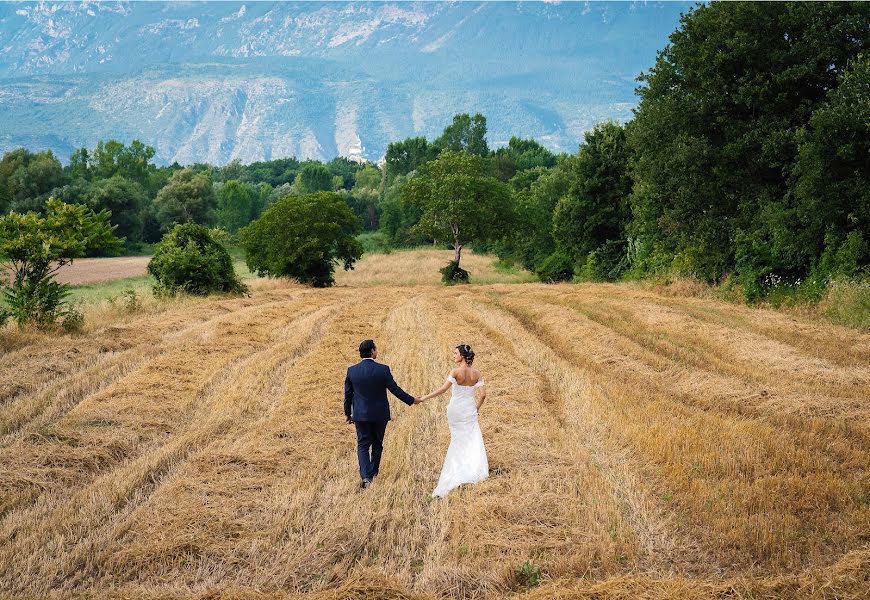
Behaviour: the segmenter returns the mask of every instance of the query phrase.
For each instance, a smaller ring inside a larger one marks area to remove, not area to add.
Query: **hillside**
[[[635,103],[635,77],[650,66],[689,3],[358,3],[90,3],[41,3],[0,3],[0,152],[21,145],[33,150],[49,148],[65,159],[75,147],[93,147],[99,138],[140,139],[156,148],[158,163],[207,161],[219,165],[238,158],[244,162],[288,156],[327,159],[337,155],[378,160],[389,142],[415,135],[436,136],[457,112],[483,112],[488,118],[491,146],[504,145],[512,134],[534,138],[556,151],[574,152],[585,130],[608,118],[627,120]]]
[[[3,333],[0,379],[0,490],[0,590],[23,597],[154,598],[494,598],[527,591],[539,569],[543,580],[522,598],[858,598],[867,591],[870,435],[866,397],[870,335],[774,312],[701,299],[667,297],[626,285],[478,285],[449,288],[427,285],[359,287],[385,268],[370,259],[333,289],[317,290],[273,282],[255,282],[252,298],[190,300],[152,304],[134,314],[104,313],[80,336]],[[491,392],[480,416],[491,468],[490,479],[436,501],[430,499],[448,441],[444,398],[414,408],[395,403],[380,476],[371,490],[359,490],[353,434],[341,415],[341,384],[360,339],[374,337],[402,386],[413,393],[429,392],[443,381],[454,344],[471,343]],[[410,252],[391,255],[394,276],[411,273],[426,256]],[[486,262],[470,262],[473,276]]]

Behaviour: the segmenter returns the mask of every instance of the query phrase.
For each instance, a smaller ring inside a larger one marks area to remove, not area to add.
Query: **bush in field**
[[[163,238],[146,270],[158,281],[155,292],[173,294],[182,292],[198,295],[205,295],[216,292],[231,293],[244,293],[248,290],[239,280],[234,271],[231,258],[226,249],[211,237],[206,227],[192,223],[178,224]]]
[[[470,276],[468,272],[460,267],[458,261],[450,261],[447,265],[439,270],[442,275],[442,282],[447,285],[466,284],[470,282]]]
[[[538,277],[542,282],[549,283],[553,283],[565,281],[570,281],[574,275],[574,262],[567,254],[557,251],[546,258],[538,267],[535,272]]]
[[[360,228],[357,218],[340,195],[328,191],[297,196],[292,195],[283,198],[267,209],[260,218],[241,230],[239,235],[240,243],[247,255],[246,260],[250,269],[261,275],[272,277],[289,277],[316,287],[327,287],[334,283],[333,275],[336,262],[342,263],[346,271],[351,269],[353,264],[362,255],[363,247],[354,236]]]
[[[6,257],[0,264],[0,271],[10,271],[11,280],[3,291],[7,317],[0,317],[0,322],[11,316],[21,328],[29,324],[42,328],[51,327],[61,320],[80,321],[79,316],[67,308],[68,286],[55,281],[55,275],[60,268],[91,251],[119,249],[120,242],[113,234],[115,227],[110,224],[108,211],[95,212],[84,205],[72,205],[50,198],[46,203],[44,216],[31,212],[21,214],[13,212],[0,217],[0,256]]]

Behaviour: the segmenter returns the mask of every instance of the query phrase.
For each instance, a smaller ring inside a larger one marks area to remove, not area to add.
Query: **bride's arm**
[[[482,385],[480,388],[480,395],[476,402],[476,407],[478,412],[487,397],[487,393],[486,386]]]
[[[448,379],[442,386],[433,392],[420,398],[423,401],[435,397],[439,396],[451,388],[451,383]]]

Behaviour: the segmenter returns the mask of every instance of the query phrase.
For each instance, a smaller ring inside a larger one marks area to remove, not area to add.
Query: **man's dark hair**
[[[359,347],[360,358],[372,358],[372,354],[376,347],[374,341],[370,339],[362,341]]]

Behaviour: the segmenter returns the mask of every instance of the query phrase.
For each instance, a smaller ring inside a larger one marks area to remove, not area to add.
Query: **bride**
[[[420,399],[426,400],[440,395],[452,388],[452,395],[447,410],[448,422],[451,438],[438,483],[432,495],[436,497],[443,497],[452,489],[462,484],[480,482],[488,477],[488,463],[482,435],[478,421],[478,411],[485,400],[487,396],[484,380],[480,372],[472,368],[475,355],[470,346],[462,344],[454,348],[453,359],[456,365],[440,388]],[[478,399],[475,394],[479,388],[481,393]]]

